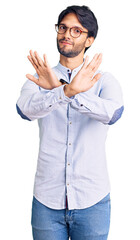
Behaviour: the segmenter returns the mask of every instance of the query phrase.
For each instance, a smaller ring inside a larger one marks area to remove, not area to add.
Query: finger
[[[42,66],[43,64],[43,62],[41,58],[37,52],[36,50],[34,53],[36,59],[38,63],[38,65]]]
[[[89,56],[86,56],[85,59],[84,63],[82,67],[82,68],[86,68],[88,64],[89,58]]]
[[[93,86],[95,83],[96,82],[100,79],[101,75],[101,73],[97,73],[99,74],[96,74],[92,80]]]
[[[46,67],[49,66],[49,65],[46,54],[43,55],[44,60],[44,64]]]
[[[97,54],[96,56],[95,54],[95,59],[94,57],[91,63],[91,67],[93,70],[94,66],[95,68],[96,66],[101,59],[102,54],[101,56],[101,54]]]
[[[39,63],[38,65],[38,61],[37,61],[35,56],[34,55],[33,51],[32,50],[28,51],[30,52],[30,55],[32,60],[34,64],[38,67]]]
[[[28,55],[27,57],[28,59],[31,63],[35,69],[36,71],[38,68],[38,67],[34,62],[31,57],[31,56]]]
[[[102,60],[102,53],[100,53],[97,58],[96,61],[97,65],[99,61],[100,63]]]
[[[95,68],[98,63],[98,61],[99,63],[102,58],[102,54],[101,53],[99,54],[95,54],[95,55],[90,63],[89,62],[88,68],[92,70],[93,69]]]
[[[95,55],[91,61],[88,65],[87,67],[91,69],[93,69],[94,66],[98,57],[98,54],[95,54]]]
[[[33,75],[29,74],[26,74],[26,77],[30,80],[37,84],[37,86],[39,82],[37,78],[36,79]]]
[[[93,71],[96,72],[96,71],[99,67],[102,61],[102,55],[101,53],[97,60],[95,66],[93,67]]]

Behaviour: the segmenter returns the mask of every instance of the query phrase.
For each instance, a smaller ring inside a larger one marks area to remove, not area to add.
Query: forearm
[[[112,75],[108,73],[103,73],[101,80],[96,83],[95,87],[91,88],[90,91],[81,92],[78,94],[74,91],[72,91],[70,87],[65,87],[66,91],[65,90],[65,94],[69,97],[73,96],[73,101],[71,102],[71,106],[76,110],[83,114],[86,114],[87,116],[99,121],[100,121],[105,124],[112,124],[114,123],[120,118],[124,108],[123,107],[123,103],[122,92],[120,86],[118,82]]]
[[[61,106],[63,104],[67,104],[65,103],[71,102],[71,99],[67,98],[64,94],[63,88],[64,86],[57,87],[51,90],[39,90],[39,87],[35,84],[30,81],[27,81],[25,85],[24,85],[22,89],[21,94],[17,102],[17,111],[20,116],[25,119],[29,120],[33,120],[45,117],[46,115],[50,113],[54,110]]]
[[[81,94],[77,94],[79,95],[75,96],[71,104],[72,107],[76,110],[83,114],[85,114],[89,117],[101,122],[105,124],[109,124],[110,125],[116,122],[121,116],[124,108],[123,107],[123,102],[121,101],[116,102],[113,100],[102,99],[101,97],[94,95],[91,97],[89,97],[83,93]]]

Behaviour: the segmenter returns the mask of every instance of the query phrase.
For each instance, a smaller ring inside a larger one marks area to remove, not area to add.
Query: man
[[[20,97],[17,102],[17,110],[23,119],[32,120],[38,119],[40,134],[40,142],[37,169],[35,177],[32,211],[32,228],[34,240],[66,240],[70,237],[73,240],[103,240],[107,239],[110,225],[110,187],[105,154],[105,141],[109,125],[113,124],[120,118],[123,111],[123,104],[121,88],[117,80],[109,72],[102,72],[98,70],[102,60],[102,54],[96,54],[90,63],[88,57],[84,58],[85,51],[91,46],[95,39],[98,31],[98,26],[96,18],[92,11],[87,6],[70,6],[60,13],[57,24],[55,25],[57,33],[57,45],[60,56],[60,61],[57,66],[51,69],[45,53],[42,60],[37,52],[30,51],[28,58],[37,72],[34,76],[27,74],[28,79],[22,88]]]

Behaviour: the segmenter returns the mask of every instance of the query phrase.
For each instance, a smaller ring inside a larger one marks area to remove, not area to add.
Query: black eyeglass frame
[[[89,33],[87,32],[82,30],[78,27],[71,27],[71,28],[66,26],[65,24],[55,24],[55,29],[58,34],[62,34],[66,33],[66,32],[69,28],[70,34],[73,38],[76,38],[81,37],[79,36],[83,33]],[[80,31],[80,35],[76,37],[74,37],[71,33],[71,29],[74,29],[72,28],[76,28]],[[58,30],[58,28],[60,25],[65,26],[66,29],[65,30],[63,33],[59,33]]]

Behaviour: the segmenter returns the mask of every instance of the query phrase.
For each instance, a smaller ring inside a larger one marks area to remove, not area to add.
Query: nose
[[[71,37],[70,33],[70,29],[68,27],[66,31],[64,34],[65,37],[70,39]]]

